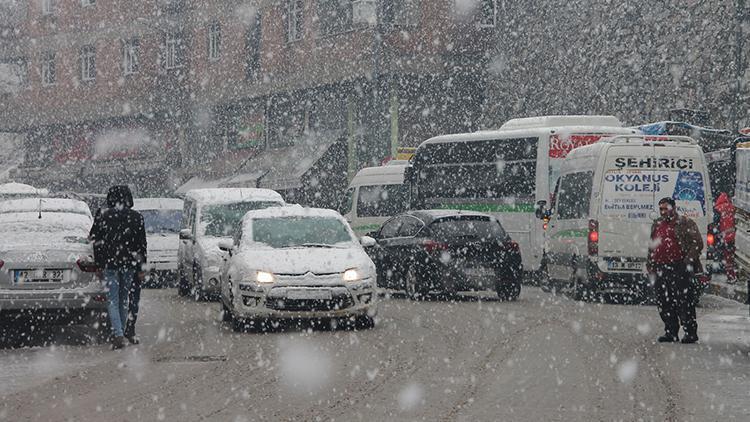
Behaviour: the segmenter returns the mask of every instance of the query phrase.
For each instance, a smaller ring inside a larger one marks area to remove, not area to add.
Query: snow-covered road
[[[142,345],[113,353],[106,345],[84,346],[60,339],[55,346],[0,350],[0,420],[105,420],[109,421],[196,420],[522,420],[669,420],[674,421],[747,420],[750,408],[750,320],[746,306],[712,296],[706,297],[699,311],[700,345],[655,344],[662,327],[655,307],[582,303],[528,287],[516,303],[497,302],[491,294],[469,294],[454,302],[437,301],[414,302],[398,297],[384,299],[377,328],[370,330],[290,329],[269,334],[235,333],[218,321],[218,303],[196,303],[177,297],[174,289],[145,291],[141,326]]]

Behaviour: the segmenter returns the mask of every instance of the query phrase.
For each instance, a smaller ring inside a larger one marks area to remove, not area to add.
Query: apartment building
[[[481,114],[488,49],[493,40],[498,12],[495,1],[480,1],[467,11],[464,2],[413,0],[305,0],[243,1],[150,0],[127,2],[120,0],[34,0],[17,3],[23,10],[16,28],[12,55],[0,48],[0,63],[13,61],[23,76],[20,88],[4,95],[0,109],[0,131],[26,132],[26,160],[16,176],[42,185],[98,191],[109,183],[126,180],[148,193],[173,190],[194,175],[206,182],[246,174],[231,184],[262,185],[259,174],[267,176],[287,164],[281,161],[306,161],[298,166],[312,167],[329,150],[321,145],[344,144],[338,157],[347,172],[385,160],[399,146],[413,146],[433,135],[474,129]],[[306,168],[290,168],[289,173],[303,175]],[[312,159],[298,160],[314,150]]]

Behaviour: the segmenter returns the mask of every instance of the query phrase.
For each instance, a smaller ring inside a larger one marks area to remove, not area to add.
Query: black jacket
[[[95,260],[99,269],[134,269],[141,270],[147,258],[147,248],[146,235],[143,217],[140,213],[132,209],[133,203],[132,195],[128,186],[114,186],[109,189],[107,197],[107,208],[97,211],[89,237],[94,243],[94,250]]]

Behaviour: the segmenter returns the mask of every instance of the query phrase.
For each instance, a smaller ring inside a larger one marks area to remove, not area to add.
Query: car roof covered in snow
[[[183,210],[183,200],[175,198],[135,198],[133,209],[138,210],[152,210],[156,209],[173,210]]]
[[[243,218],[243,225],[249,221],[254,219],[269,218],[302,217],[310,217],[333,218],[345,221],[342,215],[335,210],[320,208],[309,208],[298,205],[289,205],[282,207],[277,207],[248,211]]]
[[[404,181],[404,175],[405,171],[408,166],[404,165],[385,165],[387,166],[367,167],[360,170],[351,181],[350,186],[376,185],[393,184],[402,184]]]
[[[87,204],[82,201],[72,199],[60,198],[24,198],[22,199],[13,199],[0,201],[0,214],[24,212],[36,212],[49,213],[53,212],[58,213],[69,213],[85,215],[91,218],[91,213]]]
[[[187,192],[185,197],[201,204],[224,204],[240,202],[257,201],[269,201],[273,202],[284,203],[282,196],[277,192],[269,189],[247,188],[206,188],[204,189],[194,189]]]
[[[32,195],[36,196],[49,194],[48,193],[47,189],[39,189],[33,186],[26,184],[20,183],[11,182],[7,183],[0,184],[0,198],[4,195]]]

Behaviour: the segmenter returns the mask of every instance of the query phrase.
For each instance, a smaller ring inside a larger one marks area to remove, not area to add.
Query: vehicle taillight
[[[710,246],[714,246],[715,242],[715,237],[713,233],[708,233],[707,236],[707,245]]]
[[[85,258],[79,258],[76,262],[81,271],[86,272],[97,272],[97,268],[96,263]]]
[[[0,270],[4,265],[4,261],[2,260],[0,260]]]
[[[429,240],[425,240],[422,244],[427,252],[431,253],[439,251],[443,251],[448,249],[448,245],[444,243],[431,240],[427,239]]]
[[[589,220],[588,245],[588,252],[589,256],[594,256],[598,255],[599,228],[598,221],[596,220]]]

